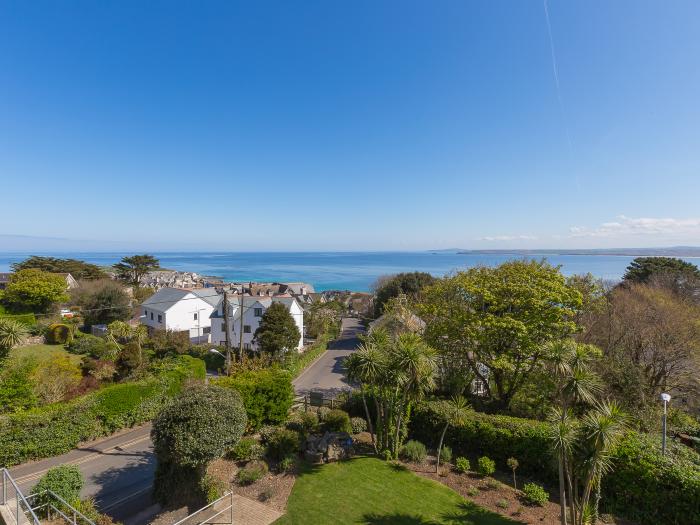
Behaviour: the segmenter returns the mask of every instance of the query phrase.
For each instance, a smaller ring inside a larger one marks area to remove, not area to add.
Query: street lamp
[[[662,393],[660,396],[664,404],[663,420],[662,429],[663,434],[662,435],[662,455],[665,455],[666,451],[667,427],[667,403],[671,400],[671,396],[667,393]]]
[[[227,374],[229,373],[230,363],[228,357],[223,354],[219,351],[213,348],[212,348],[208,351],[211,353],[219,355],[224,358],[226,366],[226,370]]]

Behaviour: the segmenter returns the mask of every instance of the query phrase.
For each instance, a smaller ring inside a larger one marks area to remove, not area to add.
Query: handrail
[[[78,516],[84,520],[89,525],[95,525],[94,522],[52,490],[48,489],[37,493],[30,494],[29,498],[37,497],[44,494],[47,494],[51,497],[56,499],[66,507],[73,513],[73,520],[61,511],[52,503],[43,504],[35,508],[37,509],[47,505],[51,507],[55,510],[70,523],[76,523],[76,517]]]
[[[8,479],[14,488],[16,495],[16,511],[15,515],[16,525],[19,525],[19,515],[21,508],[20,500],[23,502],[33,521],[34,525],[40,525],[40,521],[27,501],[25,497],[6,468],[2,468],[2,503],[3,505],[7,504],[7,488],[6,484]]]
[[[173,524],[174,525],[181,525],[194,516],[213,506],[227,497],[231,497],[231,501],[230,505],[209,518],[210,519],[218,516],[227,510],[232,509],[233,507],[233,492],[229,491],[223,495],[219,498],[203,507],[191,514]]]

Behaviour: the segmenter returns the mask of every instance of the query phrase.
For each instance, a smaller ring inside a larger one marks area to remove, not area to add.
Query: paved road
[[[78,466],[85,476],[86,484],[80,496],[85,497],[92,496],[101,510],[126,525],[140,525],[148,522],[150,518],[157,510],[151,498],[151,490],[156,463],[150,438],[150,423],[89,444],[73,450],[63,455],[17,466],[11,469],[11,474],[25,494],[29,493],[40,477],[51,467],[64,464],[73,464]]]
[[[297,394],[304,394],[310,391],[322,391],[329,394],[336,394],[344,390],[350,390],[352,386],[345,377],[342,365],[343,360],[355,350],[359,343],[358,335],[365,331],[359,319],[353,318],[343,318],[340,338],[330,344],[328,350],[311,366],[293,381]]]

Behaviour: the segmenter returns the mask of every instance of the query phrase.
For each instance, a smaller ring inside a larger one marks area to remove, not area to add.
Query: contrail
[[[564,128],[567,140],[571,153],[573,153],[573,147],[566,120],[563,101],[561,96],[561,92],[558,71],[555,49],[551,26],[548,10],[547,0],[543,0],[544,9],[550,44],[553,73],[556,88],[556,92],[559,105],[564,125]]]

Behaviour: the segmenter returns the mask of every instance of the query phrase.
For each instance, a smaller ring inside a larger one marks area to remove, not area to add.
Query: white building
[[[173,288],[162,288],[142,303],[141,324],[145,325],[151,330],[169,330],[177,332],[187,332],[191,342],[200,343],[206,343],[210,341],[211,323],[211,315],[214,311],[221,298],[214,288],[206,288],[189,290]]]
[[[295,350],[300,350],[303,346],[303,309],[296,299],[288,295],[280,295],[269,297],[231,295],[229,299],[229,339],[232,348],[238,348],[240,344],[241,324],[243,324],[243,341],[244,349],[251,350],[258,350],[257,345],[254,341],[254,335],[266,310],[274,303],[281,303],[288,309],[295,321],[301,335]],[[222,299],[211,316],[211,343],[221,345],[225,343],[226,329],[225,325]],[[243,321],[241,322],[241,299],[243,304]]]

